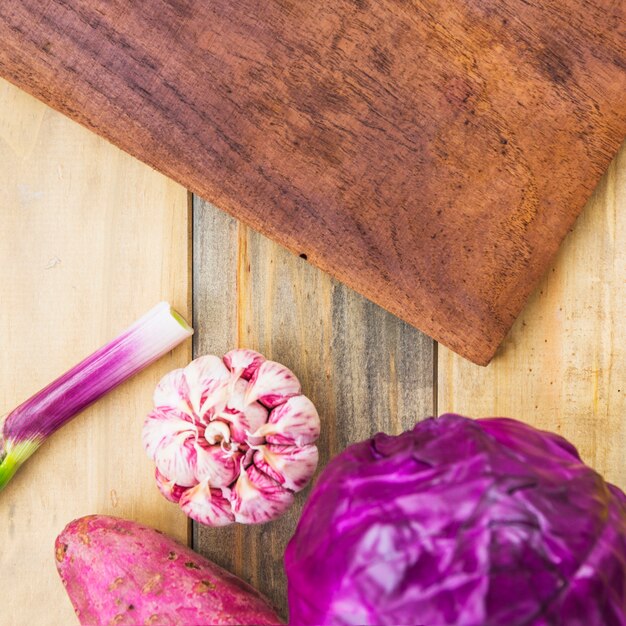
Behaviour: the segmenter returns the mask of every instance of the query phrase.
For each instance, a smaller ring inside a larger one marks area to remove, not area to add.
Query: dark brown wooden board
[[[0,4],[0,74],[236,216],[473,361],[488,363],[626,134],[626,3],[618,0],[286,0],[48,0],[3,0]]]
[[[330,459],[351,443],[367,438],[380,431],[399,433],[413,426],[419,420],[436,412],[434,382],[434,342],[408,325],[267,239],[197,198],[194,203],[193,236],[193,273],[194,355],[221,354],[237,345],[256,349],[292,368],[301,380],[304,392],[313,400],[320,414],[322,427],[319,441],[320,459],[317,475]],[[216,529],[194,524],[193,548],[241,577],[266,594],[285,617],[287,612],[286,582],[283,565],[284,548],[295,529],[309,488],[297,495],[295,505],[278,521],[259,526],[236,525]]]

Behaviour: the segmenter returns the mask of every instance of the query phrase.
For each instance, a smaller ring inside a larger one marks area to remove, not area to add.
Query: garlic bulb
[[[154,410],[147,416],[143,430],[143,443],[148,456],[155,462],[157,486],[165,498],[178,504],[189,517],[203,524],[220,526],[232,523],[262,523],[280,517],[293,502],[293,494],[307,485],[318,463],[318,451],[315,445],[320,429],[319,416],[312,402],[302,394],[300,382],[289,369],[251,350],[238,349],[227,353],[222,359],[212,355],[197,358],[184,368],[172,371],[161,380],[154,393]]]

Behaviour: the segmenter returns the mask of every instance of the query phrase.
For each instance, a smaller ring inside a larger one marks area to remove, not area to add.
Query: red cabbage
[[[450,414],[418,423],[414,429],[399,436],[378,435],[348,448],[330,463],[317,481],[285,554],[291,624],[340,624],[502,626],[551,624],[606,626],[626,624],[626,495],[582,462],[575,448],[563,438],[506,418],[474,420]]]

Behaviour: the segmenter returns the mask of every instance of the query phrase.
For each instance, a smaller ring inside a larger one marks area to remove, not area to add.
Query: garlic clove
[[[179,504],[184,513],[192,519],[200,523],[212,526],[224,526],[233,523],[235,520],[229,500],[225,497],[220,489],[210,488],[208,481],[204,481],[186,490],[180,498]]]
[[[312,443],[318,439],[320,432],[320,420],[316,409],[310,399],[302,395],[290,398],[283,404],[274,409],[270,414],[268,421],[251,434],[255,438],[264,437],[269,443],[283,445],[296,445],[301,447]]]
[[[165,412],[171,412],[186,415],[193,419],[193,411],[188,402],[189,392],[189,388],[184,374],[184,370],[181,368],[172,371],[165,375],[159,382],[155,390],[153,397],[154,407]]]
[[[142,434],[144,448],[149,457],[153,459],[159,470],[163,475],[183,486],[190,486],[195,484],[195,456],[194,443],[197,436],[197,427],[189,421],[166,413],[159,409],[155,409],[147,417],[144,423]]]
[[[284,488],[271,478],[257,469],[253,464],[246,469],[241,468],[241,474],[231,491],[230,498],[235,521],[242,523],[254,524],[267,522],[279,517],[292,505],[294,498],[293,493]]]
[[[254,455],[254,465],[261,471],[286,488],[296,492],[300,491],[307,485],[314,473],[318,462],[318,450],[316,446],[310,445],[304,447],[294,446],[284,446],[270,444],[257,447]]]
[[[192,437],[187,439],[169,443],[163,446],[159,452],[154,462],[161,473],[169,477],[178,484],[186,487],[194,485],[197,481],[195,477],[195,448]]]
[[[245,396],[246,405],[256,401],[260,402],[268,408],[273,408],[282,404],[291,396],[295,396],[301,393],[301,386],[299,381],[292,371],[283,365],[279,363],[271,361],[264,361],[256,371],[250,380]]]
[[[196,454],[195,477],[199,482],[208,481],[212,488],[228,487],[237,477],[239,473],[239,465],[241,454],[236,448],[232,451],[220,445],[209,445],[205,446],[198,444],[196,446]]]
[[[230,397],[226,406],[219,417],[229,422],[231,435],[233,440],[239,443],[243,443],[247,440],[249,433],[256,431],[268,421],[268,409],[259,403],[255,402],[247,404],[245,400],[245,394],[248,384],[241,379],[236,381]]]
[[[242,349],[235,349],[224,355],[223,360],[225,364],[233,373],[237,379],[241,378],[247,381],[250,379],[262,363],[266,360],[264,356],[257,352],[252,350]]]
[[[169,480],[159,472],[158,468],[155,468],[155,476],[158,489],[165,498],[171,502],[178,503],[181,497],[187,488],[176,484],[175,482]]]
[[[228,396],[228,387],[231,375],[221,359],[213,354],[197,358],[184,368],[184,375],[187,383],[189,404],[200,420],[207,422],[206,416],[207,412],[220,411],[225,404]]]

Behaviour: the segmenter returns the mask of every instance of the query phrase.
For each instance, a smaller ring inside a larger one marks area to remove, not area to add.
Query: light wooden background
[[[236,345],[254,347],[292,367],[323,415],[322,463],[349,443],[382,429],[396,433],[431,413],[454,411],[474,416],[509,415],[564,434],[577,445],[586,460],[625,489],[626,403],[626,150],[618,156],[495,361],[486,369],[469,364],[346,288],[197,198],[192,212],[188,192],[4,82],[0,83],[0,413],[9,409],[105,341],[162,298],[189,315],[193,291],[194,351],[220,353]],[[71,606],[56,575],[52,548],[55,535],[74,517],[95,512],[119,515],[147,522],[183,540],[188,538],[186,518],[158,495],[140,444],[140,428],[155,382],[166,371],[191,359],[191,345],[185,345],[84,413],[43,447],[0,495],[0,566],[4,575],[0,591],[0,624],[74,624]],[[235,527],[221,531],[196,528],[191,537],[195,547],[263,589],[284,610],[283,578],[280,556],[304,499],[300,496],[297,507],[281,521],[258,528]]]
[[[0,81],[0,410],[3,414],[114,336],[160,300],[168,299],[183,313],[189,313],[188,201],[186,191],[8,84]],[[43,446],[0,494],[0,625],[5,626],[67,626],[77,622],[56,572],[53,553],[54,539],[66,523],[79,516],[97,512],[117,515],[151,523],[184,540],[187,536],[186,519],[154,490],[152,464],[143,453],[140,442],[142,418],[151,406],[151,393],[158,379],[171,368],[185,364],[191,356],[191,345],[184,345],[83,413]]]

